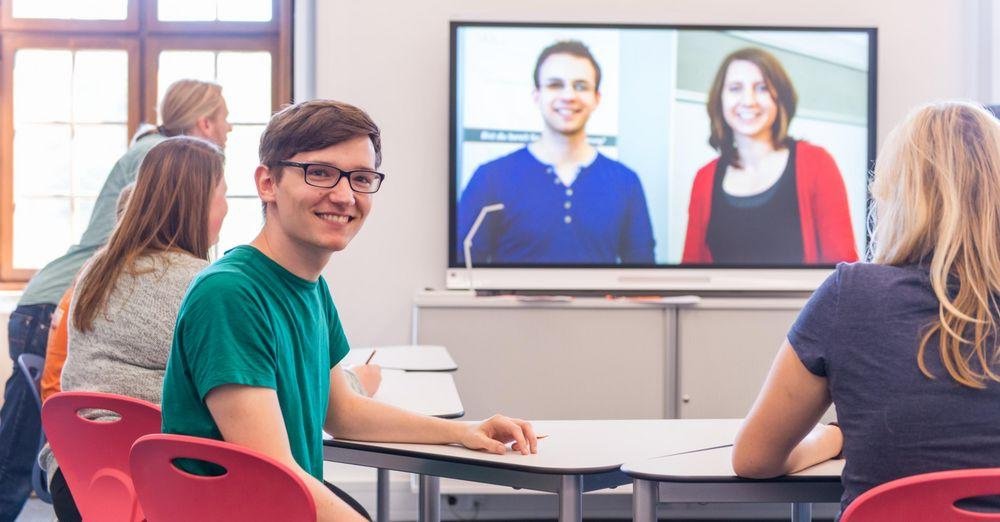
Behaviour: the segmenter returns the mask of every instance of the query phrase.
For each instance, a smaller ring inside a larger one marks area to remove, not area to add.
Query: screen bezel
[[[476,269],[476,287],[486,289],[543,289],[548,284],[554,289],[594,289],[627,287],[637,289],[728,289],[734,285],[722,283],[722,288],[710,281],[734,280],[721,271],[730,271],[741,281],[757,280],[748,286],[757,290],[761,286],[782,289],[806,290],[815,288],[836,264],[788,265],[732,265],[679,263],[675,264],[631,264],[625,265],[581,264],[492,263]],[[821,26],[715,25],[542,22],[450,21],[448,173],[449,177],[448,256],[446,288],[469,288],[468,277],[462,273],[464,265],[458,262],[456,222],[457,218],[458,96],[457,58],[458,32],[462,28],[479,27],[602,29],[653,29],[676,30],[739,31],[837,32],[866,33],[868,37],[868,135],[867,158],[869,182],[876,154],[877,120],[877,27]],[[865,211],[867,216],[871,205],[871,196],[867,194]],[[592,271],[622,271],[622,274],[596,273]],[[864,244],[869,245],[870,237],[866,226]],[[666,271],[684,272],[669,276]],[[648,285],[628,281],[649,281]],[[523,277],[517,275],[517,270],[525,271]],[[738,289],[744,286],[741,282],[733,288]],[[561,278],[556,271],[565,271]]]

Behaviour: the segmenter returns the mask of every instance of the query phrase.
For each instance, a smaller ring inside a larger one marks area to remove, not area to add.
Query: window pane
[[[116,159],[124,152],[127,144],[128,94],[128,55],[126,51],[105,49],[76,51],[43,49],[20,49],[15,53],[13,107],[15,126],[12,152],[15,211],[13,217],[13,261],[16,268],[38,268],[64,252],[68,246],[77,241],[89,219],[94,199]]]
[[[246,22],[266,22],[272,20],[272,0],[158,0],[158,9],[157,16],[160,21],[223,21]]]
[[[260,200],[256,197],[250,198],[227,198],[228,204],[228,212],[223,222],[218,245],[218,251],[220,255],[227,250],[235,246],[247,243],[254,239],[261,228],[263,223]]]
[[[226,147],[226,161],[225,172],[227,187],[227,196],[250,196],[256,198],[257,193],[254,181],[254,171],[258,163],[258,149],[260,137],[264,129],[264,125],[235,125],[227,140]]]
[[[162,100],[166,88],[175,81],[182,79],[194,79],[208,81],[215,81],[215,53],[211,51],[162,51],[159,56],[159,68],[157,74],[158,93],[157,100]]]
[[[59,19],[66,19],[72,11],[73,0],[12,0],[12,15],[16,18],[36,18]]]
[[[216,18],[216,0],[157,0],[158,10],[157,15],[159,20],[164,21],[214,21]]]
[[[16,198],[15,203],[13,227],[14,231],[13,244],[13,268],[24,269],[32,269],[39,268],[64,253],[72,241],[69,198]],[[40,231],[44,231],[44,240],[40,240]]]
[[[15,52],[13,79],[14,101],[14,115],[15,123],[26,122],[50,122],[54,121],[69,122],[71,118],[72,56],[69,50],[60,50],[22,49]]]
[[[69,193],[71,185],[70,153],[71,149],[71,129],[69,124],[22,124],[15,128],[13,153],[14,167],[14,192],[17,197],[61,194],[65,195]]]
[[[269,52],[220,52],[218,56],[218,81],[223,87],[223,92],[229,111],[229,121],[236,123],[267,123],[271,112],[271,57]]]
[[[120,50],[87,50],[76,52],[73,73],[73,118],[75,122],[106,122],[123,123],[127,122],[128,88],[128,53]]]
[[[128,14],[127,12],[128,0],[13,0],[12,7],[12,13],[15,18],[105,20],[125,20]]]
[[[266,22],[272,20],[272,0],[218,0],[218,20],[227,21]]]
[[[75,183],[74,196],[96,196],[103,184],[115,162],[125,153],[128,140],[126,125],[122,124],[83,124],[75,126],[73,140],[73,159],[72,170]]]

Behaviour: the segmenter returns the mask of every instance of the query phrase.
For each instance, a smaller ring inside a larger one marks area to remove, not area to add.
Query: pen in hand
[[[367,365],[371,362],[376,353],[377,350],[373,349],[371,353],[364,364]]]

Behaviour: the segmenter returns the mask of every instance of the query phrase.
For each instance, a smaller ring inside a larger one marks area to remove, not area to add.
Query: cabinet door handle
[[[690,395],[686,394],[682,395],[682,402],[685,403],[689,403],[691,399]]]

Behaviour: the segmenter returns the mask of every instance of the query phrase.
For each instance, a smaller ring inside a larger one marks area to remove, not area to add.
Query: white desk
[[[347,366],[364,364],[373,351],[377,351],[371,362],[385,369],[394,369],[412,371],[453,371],[457,369],[457,365],[445,347],[434,345],[404,345],[400,346],[388,346],[369,348],[359,348],[351,349],[340,364]]]
[[[464,415],[464,409],[451,373],[441,372],[414,372],[390,369],[382,369],[382,381],[377,392],[372,398],[397,407],[422,414],[444,418],[457,418]]]
[[[843,490],[840,480],[844,460],[831,460],[791,475],[772,479],[754,480],[736,477],[731,464],[732,446],[648,460],[632,461],[622,466],[622,470],[633,478],[633,514],[635,522],[656,522],[656,504],[663,502],[792,502],[792,519],[796,522],[811,520],[811,502],[839,502]]]
[[[464,409],[460,399],[451,373],[439,372],[408,372],[400,370],[382,369],[382,383],[373,398],[382,402],[421,414],[446,418],[456,418],[464,415]],[[377,501],[376,522],[389,522],[389,497],[390,485],[388,469],[377,467]],[[331,436],[324,434],[324,440],[332,440]]]
[[[555,493],[559,495],[559,521],[582,521],[582,493],[626,484],[630,479],[619,468],[626,462],[722,446],[732,442],[741,419],[719,420],[603,420],[581,421],[532,421],[536,433],[549,435],[539,441],[538,454],[525,456],[511,451],[504,455],[494,455],[451,445],[436,445],[358,442],[342,440],[325,440],[324,459],[331,461],[420,474],[419,519],[425,522],[438,522],[440,518],[439,477],[451,478]]]

